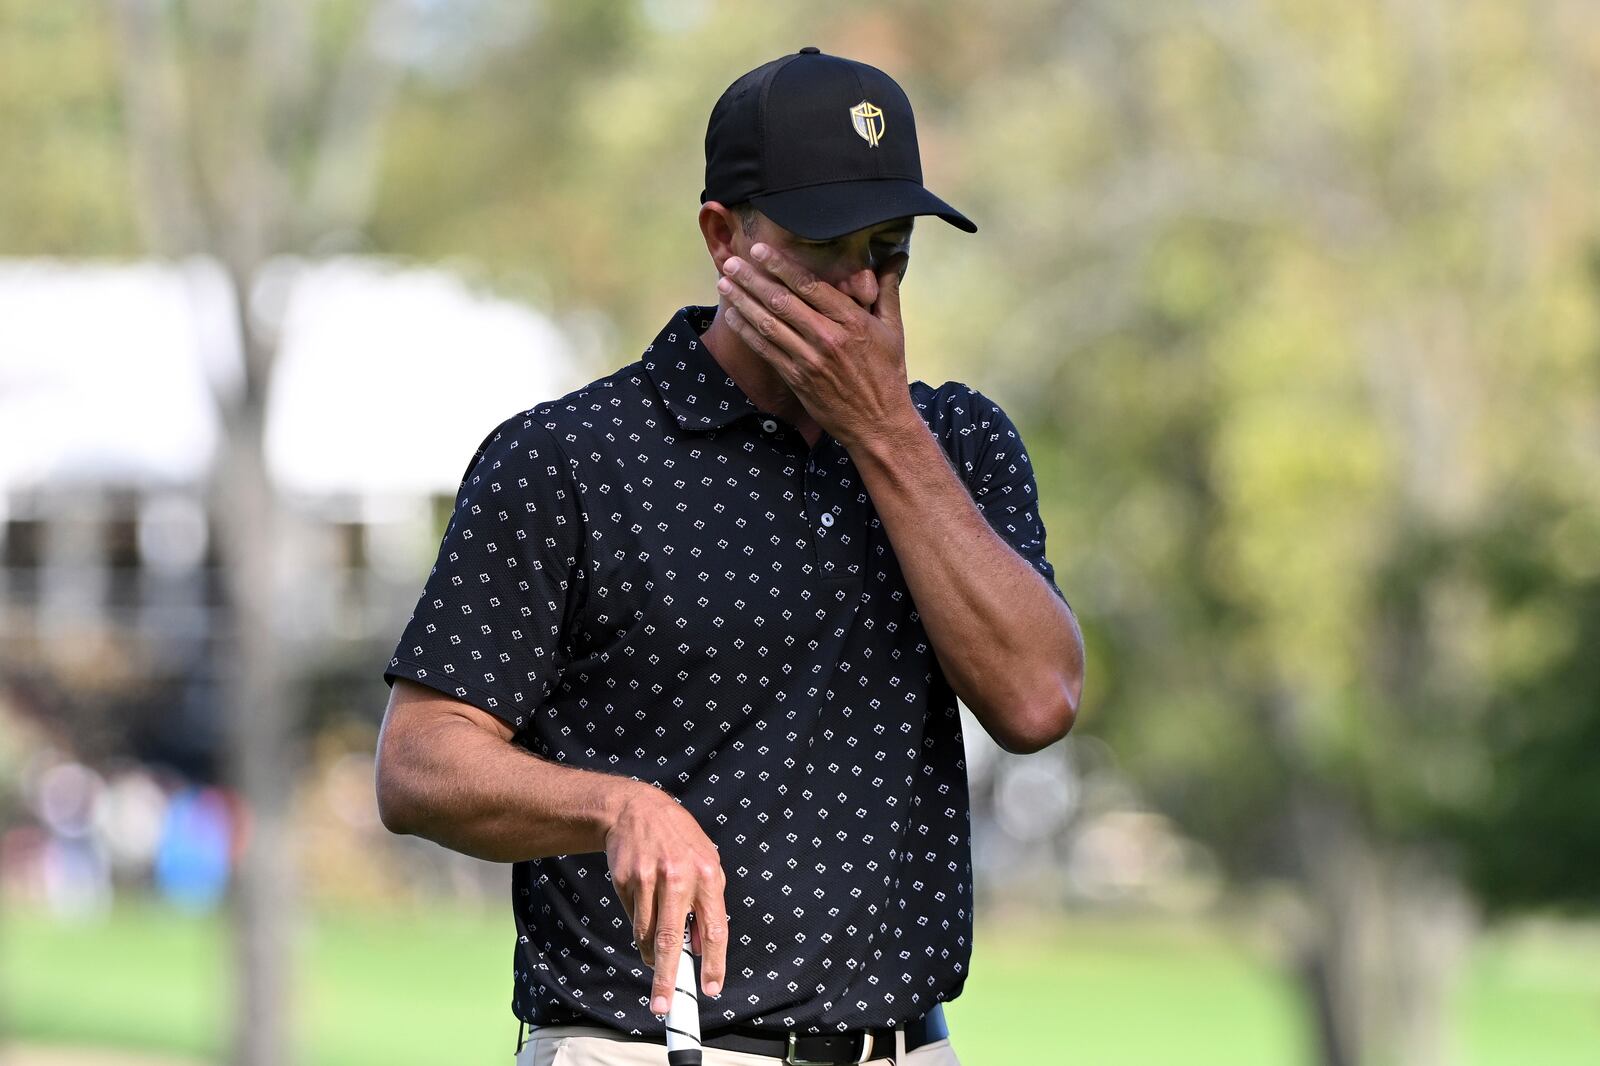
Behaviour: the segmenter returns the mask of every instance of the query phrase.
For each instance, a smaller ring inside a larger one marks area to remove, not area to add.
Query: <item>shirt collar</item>
[[[702,341],[701,336],[712,324],[716,306],[688,305],[679,309],[643,353],[642,362],[655,384],[664,404],[683,430],[701,431],[720,428],[749,413],[759,412],[759,408],[725,372]]]

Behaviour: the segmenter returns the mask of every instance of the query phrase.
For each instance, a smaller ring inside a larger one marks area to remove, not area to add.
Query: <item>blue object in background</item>
[[[217,789],[188,787],[173,794],[167,807],[154,865],[155,886],[165,900],[194,911],[210,911],[220,903],[227,887],[230,871],[231,825],[227,804]]]

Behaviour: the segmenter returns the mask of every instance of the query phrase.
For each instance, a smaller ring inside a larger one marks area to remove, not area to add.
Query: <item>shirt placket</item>
[[[806,517],[808,523],[811,558],[817,583],[830,607],[848,604],[853,609],[861,587],[866,541],[865,508],[858,498],[861,492],[849,464],[841,461],[843,449],[831,438],[823,438],[808,456],[804,472]]]

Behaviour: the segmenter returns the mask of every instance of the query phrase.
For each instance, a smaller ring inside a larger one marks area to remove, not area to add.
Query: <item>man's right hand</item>
[[[674,989],[686,922],[691,911],[695,915],[691,949],[701,956],[700,988],[708,995],[719,994],[724,979],[728,921],[724,898],[726,882],[718,851],[692,815],[666,792],[646,784],[630,793],[605,835],[605,850],[616,892],[632,922],[635,940],[645,962],[655,970],[650,1009],[657,1015],[667,1014]]]

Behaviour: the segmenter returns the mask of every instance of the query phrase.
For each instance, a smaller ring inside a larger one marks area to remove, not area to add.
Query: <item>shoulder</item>
[[[976,499],[981,500],[1004,486],[1020,486],[1028,493],[1034,493],[1032,463],[1020,430],[999,402],[976,388],[960,381],[947,381],[936,388],[921,382],[912,383],[913,396],[927,425]]]
[[[540,460],[553,456],[563,459],[563,466],[573,466],[585,452],[585,439],[648,402],[642,362],[636,361],[554,398],[543,400],[502,419],[485,437],[473,462],[495,452],[502,461]]]
[[[600,439],[615,439],[618,430],[626,426],[632,433],[632,425],[660,417],[659,407],[650,388],[642,360],[636,360],[561,396],[542,401],[521,414],[524,419],[544,432],[577,464],[592,450],[589,445]]]
[[[912,398],[930,429],[940,439],[972,451],[980,451],[997,440],[1017,434],[1015,425],[998,402],[978,389],[962,381],[948,380],[936,387],[919,380],[911,383]]]
[[[630,408],[640,402],[645,382],[642,362],[635,361],[574,389],[561,396],[542,401],[525,412],[530,419],[554,434],[569,437],[595,428],[599,421],[615,418],[622,408]]]

